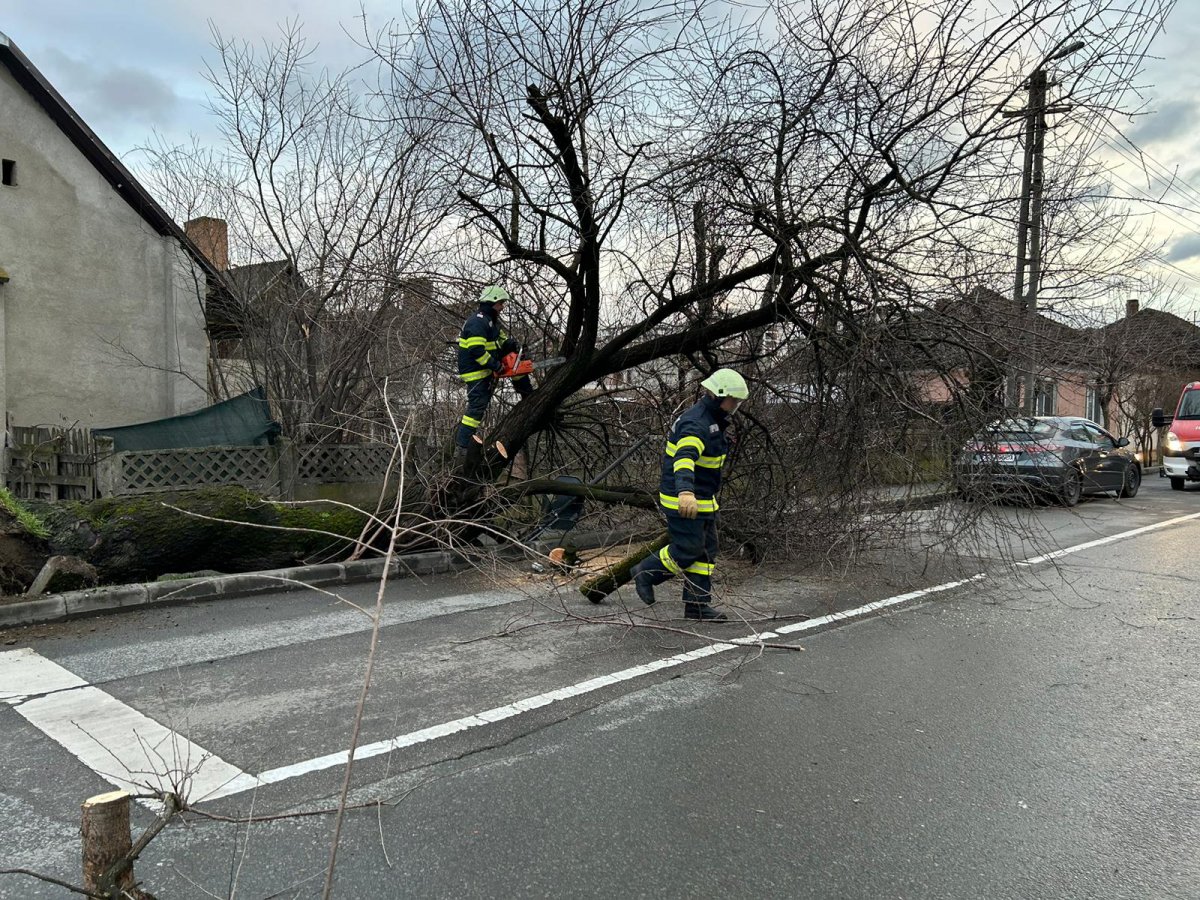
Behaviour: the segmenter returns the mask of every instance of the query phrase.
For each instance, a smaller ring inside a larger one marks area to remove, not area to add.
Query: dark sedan
[[[1137,495],[1142,476],[1140,462],[1129,448],[1130,439],[1114,437],[1094,422],[1073,417],[1030,417],[1005,420],[990,427],[956,454],[954,465],[954,482],[961,496],[969,498],[1000,493],[1022,493],[1031,497],[1052,497],[1068,507],[1077,504],[1084,493],[1113,492],[1126,499]]]

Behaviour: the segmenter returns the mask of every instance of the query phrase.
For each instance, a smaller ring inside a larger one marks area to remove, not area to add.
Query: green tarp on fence
[[[92,429],[93,435],[113,438],[115,452],[142,450],[177,449],[216,446],[270,445],[280,433],[280,426],[272,420],[263,388],[257,387],[247,393],[188,414],[121,427]]]

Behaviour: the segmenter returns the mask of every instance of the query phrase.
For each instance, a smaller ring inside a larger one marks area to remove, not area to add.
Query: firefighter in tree
[[[732,414],[749,395],[745,379],[733,369],[721,368],[701,382],[706,395],[676,420],[668,437],[662,461],[659,501],[666,517],[670,543],[659,552],[646,557],[631,569],[637,596],[646,604],[655,603],[654,586],[676,575],[684,576],[683,593],[685,618],[726,622],[727,616],[711,607],[711,581],[718,549],[717,516],[721,471],[730,445],[725,433]]]
[[[455,439],[456,451],[463,455],[470,448],[472,440],[478,441],[475,432],[480,426],[493,395],[499,377],[511,371],[516,362],[519,346],[507,333],[501,325],[500,314],[511,295],[502,287],[494,285],[484,289],[479,300],[479,309],[469,317],[462,328],[458,342],[458,372],[467,389],[467,408],[458,426]],[[529,376],[524,375],[511,378],[515,390],[523,398],[529,395],[533,389]]]

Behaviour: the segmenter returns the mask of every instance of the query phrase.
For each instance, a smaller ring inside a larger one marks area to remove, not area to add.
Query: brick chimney
[[[1135,297],[1126,299],[1126,317],[1134,317],[1139,311],[1139,300]]]
[[[184,232],[218,271],[224,272],[229,269],[228,254],[228,227],[225,220],[211,217],[201,217],[185,222]]]

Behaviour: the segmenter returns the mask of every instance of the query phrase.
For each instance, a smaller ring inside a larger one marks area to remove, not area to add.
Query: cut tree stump
[[[130,829],[130,809],[131,795],[124,791],[114,791],[91,797],[83,803],[81,824],[82,842],[83,884],[85,889],[99,895],[117,898],[130,897],[136,900],[153,900],[152,896],[140,890],[136,885],[132,864],[128,866],[115,880],[111,887],[104,883],[105,874],[115,865],[128,857],[133,847]]]
[[[598,604],[617,589],[631,580],[630,569],[648,555],[658,551],[669,543],[669,534],[664,532],[653,540],[639,547],[620,561],[611,566],[604,572],[587,580],[581,585],[580,590],[591,602]]]

